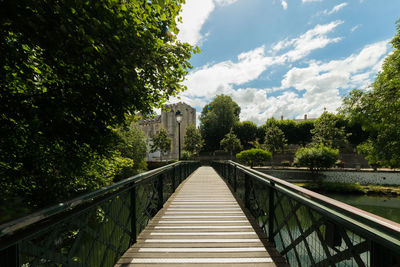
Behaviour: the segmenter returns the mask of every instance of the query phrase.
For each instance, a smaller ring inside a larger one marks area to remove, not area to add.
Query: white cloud
[[[343,3],[339,4],[335,6],[330,10],[325,10],[321,12],[321,14],[328,15],[332,15],[332,14],[337,12],[349,4],[346,2]]]
[[[273,54],[266,54],[265,46],[261,46],[249,51],[239,54],[236,60],[230,60],[208,65],[195,69],[188,74],[187,79],[184,83],[189,89],[181,94],[181,101],[184,101],[193,106],[202,107],[213,98],[216,94],[224,94],[231,95],[236,102],[242,107],[242,119],[251,120],[258,123],[265,121],[266,114],[276,114],[281,113],[286,116],[296,114],[300,114],[304,107],[293,102],[294,97],[298,94],[285,92],[282,96],[276,97],[267,97],[267,94],[274,91],[274,88],[257,89],[253,88],[245,88],[234,90],[234,87],[243,85],[260,77],[262,73],[272,66],[281,65],[285,63],[291,63],[303,58],[310,54],[313,50],[322,48],[331,43],[339,42],[340,38],[331,38],[327,35],[332,32],[342,21],[336,21],[323,25],[318,25],[298,37],[291,39],[286,39],[276,44],[273,48]],[[309,110],[315,110],[314,106],[311,105]]]
[[[264,56],[263,46],[238,56],[238,62],[234,63],[228,61],[205,67],[201,70],[209,72],[202,76],[190,81],[195,86],[196,90],[190,89],[182,99],[192,105],[202,107],[217,94],[222,94],[230,95],[241,107],[241,120],[251,120],[259,125],[265,122],[270,117],[280,118],[283,114],[284,118],[302,118],[306,113],[309,118],[319,116],[326,107],[329,112],[335,112],[341,103],[340,93],[356,88],[365,88],[369,85],[380,68],[388,49],[388,41],[383,41],[366,46],[358,53],[353,54],[343,59],[326,62],[312,61],[304,68],[294,67],[285,74],[281,82],[280,93],[274,88],[259,89],[255,88],[245,88],[233,89],[233,85],[240,85],[259,76],[264,69],[271,65],[281,63],[275,58]],[[256,68],[244,74],[244,70],[253,64],[263,64],[264,68],[255,73]],[[219,73],[219,68],[224,68],[225,73]],[[199,75],[199,70],[195,70],[194,74]],[[266,57],[270,60],[266,63]],[[207,80],[211,76],[211,81]]]
[[[281,4],[284,10],[286,10],[288,7],[288,5],[286,1],[285,0],[281,0]]]
[[[311,2],[321,2],[324,0],[302,0],[302,3]]]
[[[284,40],[279,42],[273,47],[273,51],[276,52],[289,47],[295,48],[291,50],[284,55],[290,61],[295,61],[308,55],[312,51],[316,49],[322,48],[326,46],[331,43],[335,43],[341,40],[341,38],[330,38],[326,35],[334,30],[337,26],[343,23],[343,21],[338,20],[324,25],[318,25],[313,28],[300,36],[300,37],[289,40]]]
[[[216,4],[220,6],[226,6],[237,2],[237,0],[187,0],[181,11],[182,23],[177,24],[180,31],[178,34],[178,39],[184,42],[187,42],[193,45],[200,45],[202,40],[206,37],[207,34],[203,35],[201,31],[203,25],[207,20],[210,15],[215,8]]]
[[[358,29],[358,28],[362,26],[361,24],[357,24],[359,25],[354,25],[356,26],[352,27],[350,31],[353,32]]]
[[[215,2],[219,5],[223,6],[230,5],[238,1],[239,0],[215,0]]]

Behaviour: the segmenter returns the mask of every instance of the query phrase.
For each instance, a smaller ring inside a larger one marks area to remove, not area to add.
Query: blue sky
[[[189,89],[179,95],[180,99],[172,98],[171,102],[183,101],[195,107],[198,112],[218,94],[230,95],[241,107],[241,120],[251,120],[259,125],[264,123],[269,117],[302,118],[306,113],[310,117],[318,117],[325,109],[333,113],[340,106],[342,97],[355,88],[367,90],[380,68],[385,57],[392,50],[389,42],[396,32],[396,22],[400,15],[400,0],[354,0],[350,1],[314,0],[187,0],[181,14],[183,22],[179,25],[180,31],[178,39],[200,47],[202,53],[194,55],[190,61],[193,66],[184,83]]]

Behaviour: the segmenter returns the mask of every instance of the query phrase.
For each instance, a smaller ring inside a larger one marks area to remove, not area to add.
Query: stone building
[[[192,107],[183,102],[179,102],[174,104],[166,105],[166,107],[169,111],[168,112],[162,111],[161,115],[159,115],[152,119],[148,120],[143,120],[138,122],[138,126],[143,130],[151,146],[151,140],[156,133],[162,128],[166,129],[169,133],[169,137],[172,139],[171,150],[167,155],[162,155],[162,159],[160,153],[161,152],[149,153],[147,160],[172,159],[178,159],[178,124],[175,115],[178,110],[183,116],[180,128],[181,134],[181,148],[183,151],[184,143],[184,138],[186,131],[187,125],[192,125],[196,126],[196,110]]]

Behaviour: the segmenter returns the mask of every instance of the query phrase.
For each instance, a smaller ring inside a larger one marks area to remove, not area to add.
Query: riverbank
[[[350,193],[354,194],[367,195],[394,196],[400,196],[400,186],[390,185],[361,185],[357,183],[352,184],[335,182],[322,182],[318,183],[312,182],[304,182],[302,183],[294,183],[297,185],[319,193],[334,193],[345,194]]]

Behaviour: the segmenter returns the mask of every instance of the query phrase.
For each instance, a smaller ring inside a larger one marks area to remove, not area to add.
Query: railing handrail
[[[127,186],[150,178],[159,174],[160,173],[179,165],[185,163],[185,161],[179,161],[156,169],[142,173],[136,175],[125,179],[108,186],[106,186],[95,191],[87,193],[68,201],[59,203],[48,208],[43,209],[23,217],[4,223],[0,225],[0,238],[6,235],[10,234],[40,221],[56,215],[60,213],[64,212],[74,207],[84,204],[102,196],[106,194]]]
[[[307,202],[312,205],[319,204],[318,207],[329,212],[333,210],[346,215],[342,218],[352,224],[363,227],[372,234],[395,244],[400,247],[400,224],[386,219],[379,216],[330,198],[309,190],[290,183],[267,174],[265,174],[230,160],[227,162],[233,165],[242,171],[257,178],[261,181],[269,183],[271,185],[272,180],[274,188],[283,190],[287,193],[302,199],[303,202]]]

